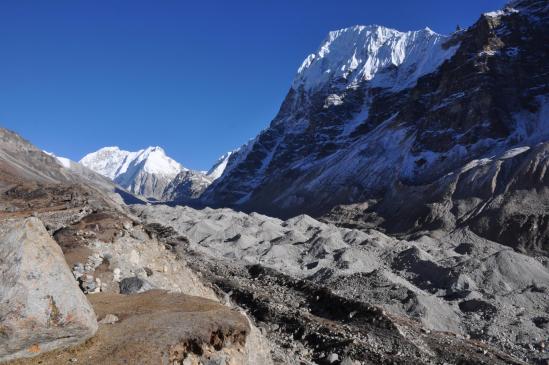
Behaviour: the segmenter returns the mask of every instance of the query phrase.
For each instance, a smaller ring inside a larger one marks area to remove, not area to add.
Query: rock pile
[[[254,289],[252,281],[248,290],[246,284],[250,279],[246,267],[259,267],[268,268],[287,276],[282,287],[291,294],[283,294],[278,303],[289,310],[295,305],[300,310],[311,306],[295,288],[295,280],[305,280],[325,288],[334,295],[354,302],[380,306],[392,315],[412,318],[420,322],[426,331],[445,331],[498,347],[503,351],[530,361],[549,359],[549,353],[544,350],[549,331],[543,319],[548,317],[546,304],[549,299],[549,261],[544,257],[534,258],[514,251],[508,247],[483,239],[466,229],[458,230],[445,236],[420,236],[408,241],[394,238],[372,229],[363,230],[340,228],[303,215],[285,221],[253,213],[247,214],[227,209],[209,209],[197,210],[185,207],[149,206],[133,206],[134,212],[147,223],[161,232],[171,232],[175,241],[186,238],[189,242],[176,246],[182,250],[181,256],[195,255],[189,262],[195,270],[203,273],[228,292],[233,291],[232,299],[245,306],[252,301],[259,307],[259,319],[263,318],[271,311],[283,311],[261,303],[259,292],[264,292],[263,301],[272,301],[279,296],[280,283],[273,287],[268,280]],[[230,277],[234,275],[234,280],[220,282],[220,277]],[[226,272],[228,266],[238,266]],[[212,266],[201,263],[212,261]]]

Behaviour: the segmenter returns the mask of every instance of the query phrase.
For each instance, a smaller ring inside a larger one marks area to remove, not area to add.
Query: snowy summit
[[[296,91],[302,86],[306,91],[320,88],[333,80],[342,80],[345,87],[353,86],[364,80],[369,80],[373,86],[388,87],[397,90],[413,86],[418,78],[433,71],[445,60],[451,57],[458,47],[449,47],[443,46],[448,36],[438,34],[427,28],[416,31],[402,32],[381,26],[373,25],[366,26],[359,25],[330,32],[316,53],[309,55],[298,70],[292,86]]]
[[[145,172],[170,176],[174,176],[181,171],[186,169],[177,162],[166,155],[164,150],[160,147],[150,147],[134,152],[122,150],[118,147],[105,147],[98,150],[83,157],[79,162],[85,166],[101,174],[114,180],[123,174],[130,173],[136,169],[141,169]]]
[[[166,155],[165,151],[160,147],[150,147],[135,152],[125,151],[116,146],[102,148],[95,152],[89,154],[82,158],[79,162],[90,169],[111,179],[121,186],[135,193],[146,197],[161,198],[165,188],[179,173],[188,170],[176,161]]]
[[[83,157],[79,162],[86,167],[112,180],[120,186],[138,195],[156,200],[184,200],[197,197],[216,179],[222,175],[232,152],[224,154],[207,173],[187,169],[178,162],[166,155],[165,151],[160,147],[150,147],[134,152],[122,150],[118,147],[114,146],[100,149]]]
[[[207,173],[207,176],[213,180],[219,179],[218,178],[222,175],[226,168],[230,157],[234,152],[235,151],[230,151],[220,157],[218,160]]]

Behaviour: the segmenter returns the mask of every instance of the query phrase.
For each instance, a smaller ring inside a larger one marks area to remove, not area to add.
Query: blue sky
[[[136,150],[151,145],[161,145],[168,154],[189,168],[208,169],[218,156],[241,145],[267,126],[276,113],[302,60],[316,49],[328,31],[358,24],[379,24],[402,30],[415,30],[427,26],[440,33],[451,33],[457,25],[469,26],[484,12],[503,7],[505,0],[463,0],[459,1],[417,0],[368,1],[364,0],[250,0],[246,1],[104,0],[0,0],[0,125],[16,131],[41,148],[75,160],[103,146],[117,145],[125,149]]]

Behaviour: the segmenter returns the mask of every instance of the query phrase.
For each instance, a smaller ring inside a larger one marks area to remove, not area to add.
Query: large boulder
[[[9,224],[5,234],[0,237],[0,362],[23,357],[30,357],[45,352],[83,342],[94,335],[98,328],[95,314],[87,299],[80,290],[65,260],[61,249],[49,235],[40,220],[36,218],[29,218],[22,221]]]

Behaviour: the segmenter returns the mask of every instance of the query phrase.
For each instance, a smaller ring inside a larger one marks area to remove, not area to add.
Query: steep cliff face
[[[481,206],[495,204],[495,197],[523,190],[541,192],[545,187],[537,162],[544,161],[540,144],[548,139],[549,65],[546,60],[549,54],[549,10],[546,0],[513,1],[504,10],[484,14],[468,29],[445,37],[428,30],[404,33],[376,26],[347,28],[330,34],[317,53],[308,57],[302,65],[278,114],[267,129],[232,156],[222,177],[213,183],[203,196],[205,202],[214,205],[226,205],[285,217],[301,213],[322,215],[338,204],[368,202],[366,212],[362,211],[363,220],[395,232],[405,232],[423,229],[451,228],[457,224],[470,223],[481,233],[494,238],[508,236],[506,232],[485,228],[496,222],[501,226],[508,218],[487,217]],[[510,176],[518,165],[523,167],[524,178]],[[518,227],[531,219],[516,217]],[[539,242],[530,248],[540,248],[547,243]],[[507,174],[492,172],[509,169]]]

